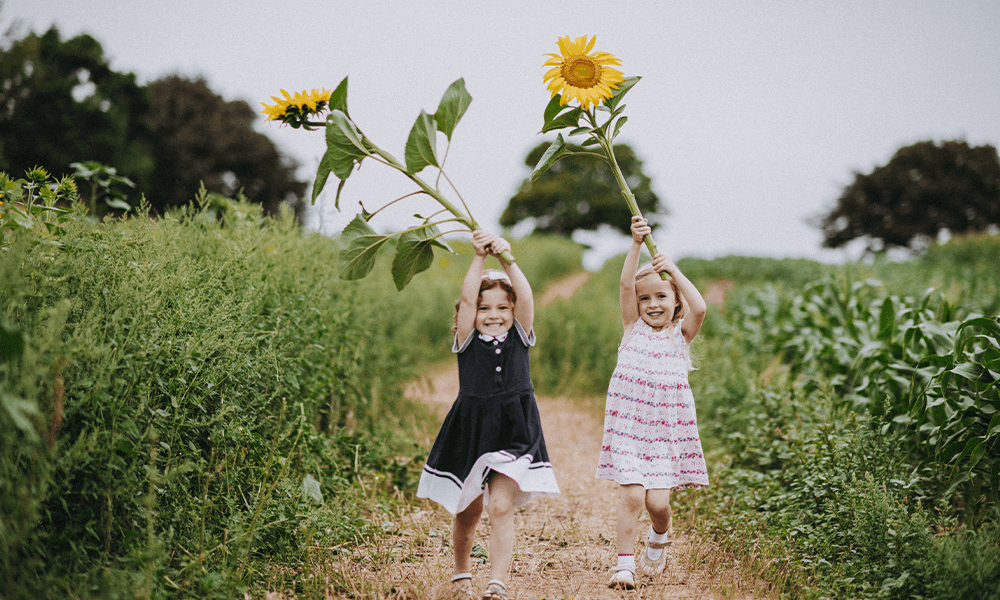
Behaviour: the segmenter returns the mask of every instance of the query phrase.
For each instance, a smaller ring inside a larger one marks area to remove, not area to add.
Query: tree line
[[[74,164],[86,161],[107,165],[135,184],[135,200],[142,193],[155,213],[188,203],[201,187],[229,197],[241,192],[249,201],[262,204],[266,213],[275,213],[284,202],[301,212],[307,183],[296,178],[297,162],[281,153],[267,136],[253,129],[261,116],[243,100],[226,100],[211,90],[204,79],[170,75],[140,86],[134,74],[111,70],[100,43],[85,33],[64,41],[54,26],[42,35],[32,33],[14,41],[8,33],[0,44],[0,171],[16,176],[40,165],[55,175],[74,174]],[[894,247],[920,251],[944,232],[955,234],[1000,230],[1000,158],[992,145],[972,146],[961,140],[919,142],[899,149],[888,163],[867,173],[856,172],[831,209],[813,221],[822,230],[824,247],[837,248],[862,239],[866,252],[876,253]],[[628,234],[629,213],[607,165],[591,155],[567,156],[534,182],[525,179],[500,216],[500,225],[508,228],[529,220],[536,232],[568,236],[578,229],[593,230],[604,224]],[[637,153],[626,144],[615,145],[615,154],[634,192],[638,206],[656,224],[662,224],[669,210],[657,195]],[[530,150],[524,164],[532,168],[548,146],[548,141]]]
[[[15,177],[39,165],[57,176],[74,173],[73,163],[94,162],[113,166],[121,176],[135,183],[133,205],[142,193],[155,213],[190,202],[202,184],[209,191],[231,196],[240,191],[249,201],[262,204],[266,212],[275,213],[283,202],[299,210],[307,183],[296,178],[296,161],[282,154],[267,136],[253,129],[260,116],[243,100],[227,100],[211,90],[204,79],[170,75],[141,86],[133,73],[118,73],[110,67],[100,42],[85,33],[64,41],[54,26],[42,35],[31,33],[18,40],[4,39],[0,56],[0,170]]]

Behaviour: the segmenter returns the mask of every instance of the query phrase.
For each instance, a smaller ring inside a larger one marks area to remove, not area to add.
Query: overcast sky
[[[618,140],[635,148],[669,212],[655,237],[660,249],[676,257],[742,254],[839,260],[845,253],[820,250],[821,234],[806,221],[830,209],[855,171],[866,172],[888,161],[897,148],[924,140],[963,139],[974,145],[1000,143],[1000,0],[703,1],[595,2],[574,1],[482,2],[476,0],[403,2],[275,1],[7,0],[0,11],[4,27],[16,19],[39,34],[55,23],[65,39],[84,31],[100,41],[114,70],[135,73],[143,84],[170,73],[203,78],[227,100],[243,99],[257,108],[280,90],[333,89],[344,76],[350,76],[349,107],[354,120],[377,145],[401,157],[408,132],[421,108],[432,113],[448,84],[462,76],[474,100],[455,132],[446,170],[482,226],[495,230],[500,213],[529,171],[522,161],[532,146],[555,137],[538,135],[549,94],[542,83],[544,53],[557,52],[558,36],[598,35],[595,48],[618,56],[625,74],[644,76],[627,98],[629,121]],[[369,209],[414,190],[401,175],[368,161],[346,182],[339,216],[329,201],[312,213],[313,225],[335,233],[358,212],[358,199]],[[311,178],[326,145],[322,134],[263,124],[259,128],[302,165],[302,176]],[[414,203],[372,224],[381,229],[407,226],[407,216],[426,206]],[[609,251],[621,248],[605,239]]]

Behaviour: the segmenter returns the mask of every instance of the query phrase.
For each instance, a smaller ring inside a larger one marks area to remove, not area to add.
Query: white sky
[[[887,162],[897,148],[924,140],[963,139],[974,145],[1000,143],[1000,1],[982,0],[703,1],[433,1],[219,1],[7,0],[0,9],[2,26],[17,20],[40,34],[55,22],[64,39],[85,31],[100,41],[114,70],[135,73],[143,84],[170,73],[205,77],[210,87],[228,100],[243,99],[255,107],[280,90],[333,89],[346,74],[350,76],[349,108],[354,121],[376,144],[402,158],[406,137],[421,108],[432,113],[448,84],[462,76],[474,100],[455,133],[446,169],[483,227],[496,230],[499,215],[529,170],[522,162],[529,148],[555,135],[540,136],[541,113],[549,98],[542,81],[544,53],[557,51],[558,36],[598,35],[596,48],[621,58],[625,74],[644,76],[627,98],[629,121],[618,140],[634,147],[670,213],[655,237],[660,249],[676,257],[742,254],[841,260],[845,251],[821,251],[821,234],[805,221],[831,208],[854,171],[866,172]],[[369,210],[414,189],[403,176],[368,160],[345,184],[339,216],[331,206],[318,206],[311,219],[316,226],[335,233],[355,215],[359,198]],[[302,176],[311,178],[325,147],[324,134],[262,124],[260,128],[303,165]],[[429,205],[413,203],[372,223],[378,229],[402,228]],[[601,245],[610,253],[622,246],[604,235]]]

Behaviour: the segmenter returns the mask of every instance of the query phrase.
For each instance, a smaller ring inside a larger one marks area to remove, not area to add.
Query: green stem
[[[593,134],[607,155],[609,164],[620,187],[623,196],[629,208],[634,216],[643,217],[635,199],[616,160],[611,143],[603,133],[599,131]],[[644,242],[651,256],[654,256],[658,251],[651,235],[647,234],[644,238]],[[661,272],[660,276],[662,280],[667,280],[670,276],[665,272]]]
[[[468,227],[470,231],[481,229],[472,216],[462,212],[443,196],[437,188],[431,186],[415,174],[409,173],[404,166],[395,157],[379,148],[367,138],[363,138],[370,147],[371,151],[387,161],[389,165],[402,173],[419,186],[423,192],[430,196],[455,216],[457,221]],[[508,264],[513,264],[515,260],[511,253],[506,251],[499,256]]]

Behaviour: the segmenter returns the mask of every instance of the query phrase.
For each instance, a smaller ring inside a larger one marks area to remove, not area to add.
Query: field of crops
[[[378,539],[398,509],[410,502],[432,422],[423,408],[403,400],[402,388],[428,365],[448,357],[452,308],[469,258],[469,246],[456,242],[457,255],[442,255],[399,294],[384,267],[358,283],[337,279],[337,241],[298,230],[291,219],[265,220],[253,206],[204,199],[159,221],[139,218],[101,224],[83,219],[67,220],[57,245],[21,236],[0,254],[0,568],[6,574],[3,598],[230,597],[245,590],[258,596],[278,579],[303,598],[323,598],[331,582],[311,581],[307,567],[314,548],[344,548]],[[1000,598],[1000,322],[1000,238],[958,238],[913,260],[830,266],[806,261],[735,257],[677,262],[703,292],[714,284],[727,291],[725,304],[714,305],[693,351],[698,369],[691,376],[713,486],[677,495],[676,518],[715,548],[720,589],[754,589],[757,597],[820,598]],[[613,259],[571,298],[538,310],[531,372],[539,393],[576,396],[584,409],[599,413],[621,333],[617,302],[619,259]],[[537,290],[581,268],[581,248],[563,239],[530,238],[516,242],[513,252]]]
[[[681,494],[678,514],[728,558],[717,577],[765,596],[804,598],[1000,598],[1000,323],[996,317],[1000,299],[1000,237],[959,238],[906,262],[873,262],[830,267],[806,261],[727,257],[711,261],[682,259],[677,263],[703,291],[722,280],[729,291],[724,305],[713,307],[693,351],[699,369],[691,374],[713,485],[705,491]],[[572,301],[543,312],[537,323],[540,339],[555,340],[540,348],[533,378],[554,392],[600,395],[615,362],[614,348],[621,334],[614,291],[620,266],[611,260]]]

